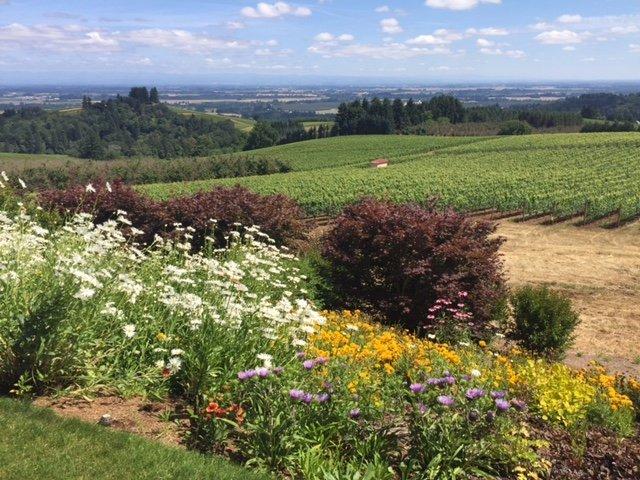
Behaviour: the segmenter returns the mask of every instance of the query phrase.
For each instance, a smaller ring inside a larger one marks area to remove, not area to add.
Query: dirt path
[[[533,223],[517,223],[504,220],[499,227],[499,234],[507,238],[503,251],[509,280],[512,285],[533,284],[547,284],[565,292],[573,299],[582,319],[582,323],[578,328],[575,346],[567,361],[580,367],[595,358],[612,370],[640,375],[640,222],[615,230],[597,228],[580,228],[570,225],[545,226]]]

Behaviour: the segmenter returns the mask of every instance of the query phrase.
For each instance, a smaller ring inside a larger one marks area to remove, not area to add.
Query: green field
[[[283,193],[295,198],[310,215],[337,213],[343,206],[367,195],[403,202],[422,202],[436,195],[445,203],[462,210],[496,208],[503,211],[522,210],[531,214],[549,213],[558,216],[570,215],[586,210],[586,219],[595,219],[619,209],[623,220],[640,214],[640,135],[636,133],[605,133],[601,134],[566,134],[513,137],[465,138],[390,136],[345,137],[311,141],[254,151],[254,155],[274,156],[290,162],[295,172],[263,176],[173,184],[162,184],[139,187],[159,199],[206,190],[215,185],[244,185],[262,194]],[[382,156],[391,160],[390,168],[378,170],[368,168],[368,161]]]
[[[43,163],[60,162],[65,162],[70,160],[85,161],[65,155],[45,154],[24,154],[0,152],[0,169],[5,167],[3,166],[17,162],[21,163],[24,162],[33,162],[31,163],[39,162]]]
[[[200,112],[191,110],[183,109],[175,109],[184,115],[194,115],[198,117],[202,117],[210,119],[217,121],[231,121],[236,127],[239,130],[246,133],[250,132],[253,128],[256,122],[253,119],[236,117],[225,116],[212,113],[204,112]]]
[[[318,127],[322,125],[323,125],[330,128],[336,123],[333,121],[304,121],[306,122],[302,122],[303,126],[306,130],[308,130],[314,127]]]
[[[33,408],[25,404],[6,399],[0,399],[0,426],[5,440],[0,441],[0,478],[7,480],[144,480],[178,479],[227,480],[256,480],[268,478],[230,464],[224,460],[165,446],[135,436],[74,420],[64,419],[47,410]]]

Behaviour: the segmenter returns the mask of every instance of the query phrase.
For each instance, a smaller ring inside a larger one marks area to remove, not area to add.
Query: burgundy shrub
[[[218,244],[224,244],[224,235],[235,228],[234,223],[250,226],[256,225],[279,244],[290,244],[294,241],[303,237],[302,211],[295,201],[283,195],[262,196],[240,186],[230,188],[218,187],[211,191],[199,193],[190,197],[175,198],[166,202],[165,209],[167,217],[195,230],[192,242],[196,246],[201,246],[206,235],[210,233],[211,219],[215,219],[217,223],[216,239]]]
[[[472,316],[474,330],[487,324],[506,297],[506,289],[498,250],[503,240],[490,237],[495,231],[495,225],[482,221],[476,221],[450,210],[440,211],[415,205],[401,205],[365,198],[360,203],[346,208],[324,240],[323,257],[331,263],[331,280],[345,307],[366,310],[384,320],[418,331],[434,325],[433,314],[428,310],[440,299],[456,301],[460,292],[468,292],[465,303]]]
[[[95,224],[117,218],[119,210],[127,212],[127,218],[135,228],[142,230],[144,234],[135,238],[138,242],[149,244],[155,235],[168,236],[173,231],[175,222],[194,229],[192,243],[197,250],[203,245],[205,236],[212,234],[211,218],[217,220],[216,238],[218,247],[226,244],[225,237],[237,222],[245,226],[257,225],[279,244],[290,244],[302,237],[303,227],[301,222],[302,212],[297,203],[284,195],[262,196],[241,187],[228,188],[218,187],[211,191],[161,202],[154,201],[121,182],[113,182],[109,190],[104,182],[93,182],[93,191],[89,191],[83,186],[75,186],[62,190],[52,190],[41,192],[38,197],[41,207],[65,215],[83,212],[95,215]],[[129,233],[126,227],[123,232]]]
[[[135,239],[142,243],[150,243],[156,234],[161,234],[169,220],[165,217],[163,205],[139,193],[131,187],[120,181],[113,182],[108,186],[104,181],[97,181],[91,184],[93,189],[89,190],[84,186],[72,186],[62,190],[49,190],[38,193],[38,202],[44,208],[65,215],[80,213],[88,213],[94,215],[94,223],[99,224],[118,217],[118,211],[123,211],[127,213],[126,217],[136,229],[141,230],[145,233]]]

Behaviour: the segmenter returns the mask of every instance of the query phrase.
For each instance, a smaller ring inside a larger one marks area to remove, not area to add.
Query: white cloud
[[[495,42],[491,41],[488,40],[483,38],[479,38],[476,42],[478,46],[484,48],[493,47],[495,44]]]
[[[342,34],[337,36],[328,32],[323,32],[319,34],[313,39],[317,42],[324,43],[351,42],[356,38],[350,34]]]
[[[640,32],[640,28],[636,25],[628,25],[624,26],[616,26],[611,28],[609,32],[614,35],[627,35],[636,33]]]
[[[375,8],[375,12],[380,13],[386,13],[390,12],[390,7],[386,5],[385,5]]]
[[[431,45],[446,45],[456,41],[462,40],[464,36],[457,32],[445,29],[439,29],[431,34],[425,34],[417,36],[406,41],[406,43],[410,45],[420,45],[424,46]]]
[[[565,14],[557,18],[558,23],[570,24],[574,24],[581,23],[583,19],[582,15],[576,14]]]
[[[452,43],[442,38],[432,35],[420,35],[405,42],[410,45],[443,45]]]
[[[485,55],[501,56],[505,56],[510,58],[519,59],[526,57],[526,53],[521,50],[503,50],[499,48],[481,48],[479,52]]]
[[[569,52],[577,50],[575,46],[566,46],[564,47],[563,48],[564,51],[569,51]]]
[[[501,4],[501,0],[426,0],[426,5],[433,8],[446,9],[459,11],[472,9],[476,7],[481,4]]]
[[[553,30],[541,33],[534,38],[538,41],[543,44],[556,45],[577,44],[582,42],[582,37],[577,33],[573,31],[569,30]]]
[[[63,27],[39,25],[35,26],[28,26],[17,23],[14,23],[0,27],[0,42],[8,46],[38,50],[44,50],[61,52],[114,51],[120,48],[118,39],[111,35],[104,32],[90,30],[74,25]]]
[[[243,23],[238,21],[229,21],[227,22],[226,23],[226,27],[231,30],[236,30],[243,29],[247,26]]]
[[[311,53],[321,55],[325,58],[346,58],[353,57],[360,58],[365,57],[380,60],[403,60],[422,56],[441,55],[451,55],[451,50],[445,46],[438,46],[428,47],[408,45],[403,43],[386,43],[381,45],[359,44],[355,44],[335,46],[327,44],[318,44],[310,46],[307,50]]]
[[[398,34],[403,32],[403,28],[400,25],[398,20],[394,18],[387,18],[380,21],[380,26],[383,32],[389,34]]]
[[[630,44],[629,47],[630,51],[633,53],[640,53],[640,44]]]
[[[206,35],[199,35],[183,30],[168,30],[153,28],[155,29],[145,29],[135,30],[121,34],[118,38],[121,40],[141,45],[171,49],[182,51],[189,53],[206,53],[212,50],[229,49],[229,50],[243,48],[247,47],[246,42],[220,39]]]
[[[285,2],[275,2],[273,5],[265,2],[260,2],[254,7],[242,7],[241,14],[248,18],[276,18],[288,15],[303,17],[309,16],[313,13],[309,8],[293,6]]]
[[[474,28],[470,28],[466,30],[467,35],[490,36],[504,36],[509,35],[509,30],[502,28],[489,27],[485,28],[478,29]]]

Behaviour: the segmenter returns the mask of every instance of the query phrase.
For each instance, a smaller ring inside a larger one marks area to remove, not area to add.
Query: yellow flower
[[[159,332],[156,336],[156,340],[158,340],[160,342],[164,342],[168,340],[168,336],[162,332]]]

